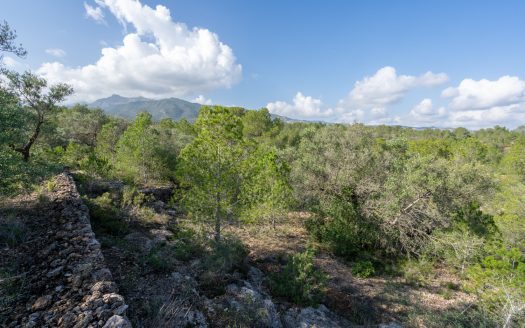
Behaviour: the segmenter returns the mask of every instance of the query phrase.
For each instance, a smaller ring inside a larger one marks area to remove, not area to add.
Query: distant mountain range
[[[89,107],[103,109],[107,114],[133,120],[139,112],[148,111],[152,116],[154,120],[160,120],[166,118],[170,118],[176,121],[184,118],[191,122],[195,122],[202,104],[194,103],[177,98],[171,98],[155,100],[142,97],[125,97],[115,94],[109,97],[100,99],[88,104]],[[275,114],[271,114],[272,118],[278,118],[284,122],[288,123],[299,122],[313,122],[303,120],[295,119]],[[452,130],[448,128],[428,127],[416,127],[400,126],[406,128],[410,128],[418,130],[435,129]],[[315,122],[331,124],[326,122],[317,121]]]
[[[139,112],[146,111],[150,113],[154,120],[160,120],[166,118],[170,118],[174,120],[178,120],[185,118],[190,121],[195,121],[198,115],[201,105],[176,98],[171,98],[155,100],[142,97],[137,97],[129,98],[116,95],[97,100],[89,104],[90,107],[99,108],[103,109],[108,114],[129,119],[134,119]]]
[[[102,109],[108,114],[129,119],[134,119],[138,113],[145,111],[149,112],[152,116],[154,120],[160,120],[166,118],[170,118],[176,121],[184,118],[191,122],[195,121],[202,105],[201,104],[189,102],[178,98],[171,98],[155,100],[142,97],[123,97],[115,94],[109,97],[100,99],[88,104],[89,107]],[[272,114],[272,118],[278,118],[285,122],[299,122],[301,121],[278,115]]]

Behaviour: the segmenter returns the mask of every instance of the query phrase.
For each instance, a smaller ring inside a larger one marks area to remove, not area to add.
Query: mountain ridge
[[[115,94],[108,97],[99,99],[88,104],[89,107],[97,108],[101,108],[108,114],[129,119],[134,119],[139,112],[146,111],[150,113],[154,120],[161,120],[166,118],[170,118],[176,121],[184,118],[191,122],[195,121],[198,115],[200,109],[203,105],[196,103],[173,97],[160,99],[153,99],[142,97],[125,97]],[[305,121],[291,118],[275,114],[271,114],[272,118],[278,118],[284,122],[307,122]]]

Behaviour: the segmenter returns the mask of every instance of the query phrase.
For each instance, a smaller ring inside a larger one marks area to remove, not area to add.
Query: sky
[[[331,1],[312,0],[294,1],[270,0],[261,1],[221,0],[97,0],[75,1],[0,0],[0,20],[5,20],[17,31],[18,39],[28,51],[27,59],[4,54],[4,65],[15,70],[30,70],[45,77],[52,83],[67,82],[76,90],[69,102],[89,102],[115,94],[131,97],[140,96],[155,98],[176,97],[204,104],[233,105],[253,109],[265,107],[273,113],[299,119],[333,122],[419,126],[483,128],[498,125],[514,128],[525,123],[525,1],[485,1],[481,0]]]

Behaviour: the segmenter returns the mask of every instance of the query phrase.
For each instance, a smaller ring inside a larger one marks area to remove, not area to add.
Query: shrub
[[[187,228],[182,227],[180,230],[178,230],[173,238],[174,240],[173,251],[176,258],[180,260],[185,261],[192,259],[196,257],[204,252],[204,247],[202,242],[199,237],[194,230]]]
[[[173,249],[165,244],[163,244],[153,248],[146,257],[146,262],[154,271],[161,272],[169,272],[175,270],[176,264],[173,254]]]
[[[403,276],[407,283],[418,285],[427,283],[431,277],[434,272],[434,263],[425,257],[422,257],[418,259],[409,259],[402,263],[402,268]]]
[[[122,197],[121,205],[124,207],[129,206],[141,207],[144,203],[148,201],[147,197],[143,193],[139,192],[135,186],[130,186],[126,185],[123,190]]]
[[[352,268],[352,273],[353,275],[358,277],[365,278],[369,277],[375,274],[375,270],[373,265],[372,262],[368,261],[369,260],[365,260],[363,261],[359,261],[354,264]]]
[[[96,198],[92,199],[86,198],[85,200],[90,212],[91,222],[94,229],[114,236],[120,236],[126,234],[128,230],[128,226],[123,219],[123,213],[116,207],[114,205],[109,193],[107,192]]]
[[[313,250],[307,249],[306,251],[293,255],[282,271],[271,276],[271,287],[272,291],[275,295],[285,297],[290,299],[297,304],[304,305],[317,305],[320,300],[326,279],[325,274],[314,266],[314,255]]]
[[[524,322],[525,318],[525,258],[517,248],[508,248],[502,245],[492,246],[490,252],[492,255],[485,257],[481,263],[473,266],[467,270],[467,275],[469,279],[466,289],[479,295],[481,307],[495,320],[499,322],[501,326],[508,327],[513,326],[513,323]]]
[[[246,248],[239,239],[231,237],[225,236],[220,243],[213,242],[211,252],[204,258],[204,267],[208,270],[225,273],[231,272],[234,268],[238,268],[242,267],[245,259],[248,254]]]

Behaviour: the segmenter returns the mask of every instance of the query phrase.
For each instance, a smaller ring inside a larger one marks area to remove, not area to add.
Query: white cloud
[[[6,68],[16,71],[21,72],[29,69],[28,65],[24,64],[21,62],[9,56],[4,56],[1,58],[1,62],[0,67],[2,66],[1,64],[5,65]]]
[[[202,95],[199,95],[199,96],[192,100],[192,102],[197,103],[203,105],[212,105],[213,103],[213,101],[212,100],[207,98]]]
[[[525,104],[516,104],[505,106],[498,106],[483,110],[470,110],[451,112],[449,116],[447,124],[450,126],[456,127],[460,126],[475,129],[491,127],[495,125],[503,125],[513,129],[524,122],[525,122]]]
[[[328,117],[334,114],[334,110],[330,108],[325,108],[321,100],[308,96],[303,95],[301,92],[298,92],[293,99],[293,103],[289,103],[282,101],[278,101],[270,103],[266,106],[271,113],[294,118],[319,118]]]
[[[63,49],[55,48],[50,48],[45,50],[46,53],[52,56],[58,57],[60,58],[65,56],[66,54],[66,53]]]
[[[84,6],[86,13],[86,17],[90,18],[94,20],[99,23],[105,23],[104,15],[102,11],[102,8],[98,7],[94,7],[85,2],[84,1]]]
[[[441,119],[445,118],[447,114],[446,108],[442,107],[436,108],[434,107],[431,99],[425,98],[410,111],[409,116],[410,114],[410,119],[418,123],[431,123],[434,125],[438,125]]]
[[[340,115],[338,121],[344,123],[348,123],[363,122],[364,118],[365,118],[366,114],[363,110],[357,109],[358,110],[349,111],[344,113]]]
[[[428,87],[440,85],[448,81],[447,75],[443,73],[436,74],[429,71],[419,76],[397,75],[395,68],[386,66],[377,71],[373,76],[367,76],[356,82],[346,98],[339,101],[336,107],[332,108],[324,105],[321,100],[297,93],[292,103],[281,101],[274,102],[267,105],[270,112],[286,116],[301,118],[324,118],[331,121],[344,122],[364,122],[377,124],[396,123],[401,119],[397,116],[390,117],[388,106],[401,101],[409,91],[418,87]]]
[[[106,47],[101,50],[101,56],[96,63],[76,68],[67,67],[58,62],[44,63],[37,72],[52,82],[67,82],[73,85],[75,92],[74,101],[81,100],[89,101],[115,93],[125,96],[142,96],[154,98],[175,96],[181,97],[218,88],[228,88],[240,80],[243,68],[238,64],[231,48],[221,42],[216,34],[204,28],[188,28],[185,24],[173,21],[169,9],[161,5],[152,8],[137,1],[129,0],[95,0],[98,5],[109,10],[123,24],[130,24],[136,31],[125,35],[122,45],[115,47]]]
[[[506,106],[525,102],[525,81],[521,80],[517,77],[513,76],[501,76],[498,80],[492,81],[485,79],[479,80],[465,79],[460,83],[458,87],[450,87],[442,91],[442,96],[452,98],[449,108],[460,111],[466,111],[486,109],[499,106]]]
[[[409,91],[417,87],[434,86],[442,84],[448,81],[447,75],[443,73],[435,74],[429,71],[420,76],[401,75],[397,75],[395,68],[387,66],[380,69],[372,76],[367,76],[363,79],[355,83],[347,98],[343,102],[348,106],[366,108],[372,108],[383,107],[393,104],[402,100]]]

